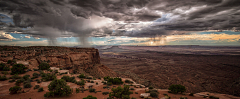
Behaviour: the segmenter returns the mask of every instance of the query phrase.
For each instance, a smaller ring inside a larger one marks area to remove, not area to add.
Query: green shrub
[[[103,89],[110,88],[109,86],[103,86]]]
[[[85,75],[83,74],[81,74],[77,77],[80,78],[85,78]]]
[[[87,95],[89,96],[82,98],[85,99],[96,99],[98,98],[91,96],[93,95]]]
[[[158,97],[158,93],[154,92],[150,92],[150,96],[156,98]]]
[[[63,79],[67,82],[72,82],[76,81],[75,78],[76,77],[64,76],[60,79]]]
[[[85,81],[83,80],[76,82],[77,85],[85,85]]]
[[[5,65],[4,63],[0,63],[0,70],[4,70],[2,69],[6,66]]]
[[[180,99],[189,99],[186,97],[180,97]]]
[[[103,78],[105,79],[103,80],[107,80],[107,83],[111,84],[110,83],[110,82],[115,85],[118,84],[123,84],[123,82],[121,78],[115,77],[117,78],[112,78],[108,76]]]
[[[31,75],[35,78],[38,78],[39,76],[39,74],[38,73],[34,73]]]
[[[38,69],[33,69],[34,71],[38,71]]]
[[[11,69],[11,74],[21,74],[25,73],[25,69],[27,69],[27,67],[26,67],[22,64],[14,64]]]
[[[13,79],[20,79],[21,77],[17,75],[19,74],[15,74],[15,75],[10,78]]]
[[[98,82],[96,82],[96,85],[98,85]]]
[[[138,94],[138,92],[135,92],[135,94]]]
[[[110,86],[112,85],[112,82],[107,82],[107,85]]]
[[[42,82],[38,79],[36,79],[37,83],[41,83]]]
[[[30,76],[31,75],[24,75],[23,78],[24,80],[28,80]]]
[[[138,99],[133,97],[132,97],[131,99]]]
[[[168,94],[163,94],[164,96],[168,96]]]
[[[1,71],[2,74],[6,75],[10,74],[6,71]]]
[[[4,81],[8,79],[7,78],[6,75],[2,76],[0,74],[0,81]]]
[[[97,90],[93,88],[91,88],[90,87],[89,92],[95,92]]]
[[[179,84],[177,85],[172,85],[168,88],[171,92],[176,94],[177,93],[181,92],[182,93],[186,91],[186,90],[185,86],[183,86]]]
[[[103,95],[105,95],[109,94],[109,92],[102,92]]]
[[[84,77],[87,79],[92,79],[92,77]]]
[[[24,88],[31,88],[32,87],[31,83],[25,83],[24,86]]]
[[[39,85],[35,85],[34,89],[38,89],[40,86]]]
[[[46,73],[48,74],[44,73],[40,76],[42,76],[42,81],[51,81],[55,79],[56,79],[56,75],[54,74]]]
[[[18,86],[13,86],[15,87],[11,87],[9,90],[11,94],[15,94],[20,92],[22,88]]]
[[[76,93],[79,93],[80,91],[80,89],[78,88],[76,88]]]
[[[20,86],[20,84],[24,82],[24,79],[20,79],[16,81],[15,84],[16,86]]]
[[[17,62],[13,60],[9,60],[8,59],[7,64],[13,64]]]
[[[42,62],[44,63],[39,64],[39,67],[38,65],[39,70],[48,70],[50,67],[48,63]]]
[[[155,87],[150,86],[149,89],[153,89]]]
[[[211,96],[209,96],[209,98],[214,99],[219,99],[219,97]]]
[[[134,88],[130,88],[130,90],[134,90]]]
[[[190,93],[189,96],[193,96],[193,93]]]
[[[13,80],[9,80],[9,82],[15,82],[15,79],[11,79]]]
[[[53,96],[54,98],[55,94],[57,96],[67,96],[71,94],[72,92],[71,88],[67,85],[66,81],[62,79],[54,79],[48,86],[48,90],[51,92],[47,92],[44,96],[46,97]]]
[[[94,81],[89,81],[92,83],[94,83]]]
[[[40,92],[44,91],[43,88],[44,87],[40,87],[38,90],[38,92]]]
[[[10,67],[9,66],[5,66],[3,69],[3,71],[10,71]]]
[[[130,99],[130,96],[128,96],[134,92],[129,91],[129,86],[127,86],[125,85],[123,89],[121,86],[120,86],[116,88],[112,88],[112,92],[109,93],[109,98],[111,98],[111,99],[116,97],[117,98],[126,99]]]
[[[133,83],[133,82],[129,80],[125,80],[125,83]]]
[[[205,98],[207,98],[207,96],[202,97]]]

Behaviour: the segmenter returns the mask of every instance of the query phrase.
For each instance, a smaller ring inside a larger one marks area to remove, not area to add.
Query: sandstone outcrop
[[[70,73],[75,73],[73,72],[80,73],[84,73],[95,76],[99,77],[110,76],[116,76],[116,73],[112,71],[112,70],[105,66],[100,63],[100,58],[99,54],[98,49],[90,48],[72,48],[64,47],[44,46],[34,46],[28,47],[8,46],[1,46],[0,50],[1,52],[0,57],[1,55],[0,61],[6,62],[9,60],[15,60],[19,63],[23,63],[28,66],[29,69],[38,68],[37,66],[41,63],[43,62],[47,62],[51,67],[56,67],[69,70]]]

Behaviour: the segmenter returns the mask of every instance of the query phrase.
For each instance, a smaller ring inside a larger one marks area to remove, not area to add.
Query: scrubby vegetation
[[[74,82],[72,83],[76,82],[75,77],[65,76],[64,75],[61,79],[65,80],[67,82]]]
[[[172,93],[176,93],[175,94],[180,92],[181,93],[185,92],[186,90],[185,86],[183,86],[179,84],[177,85],[172,85],[168,88]]]
[[[209,98],[214,99],[219,99],[219,97],[211,96],[209,96]]]
[[[123,84],[123,82],[121,78],[115,77],[117,78],[112,78],[108,76],[107,77],[103,77],[105,78],[103,79],[107,81],[107,85],[116,84]]]
[[[24,88],[31,88],[32,87],[31,83],[27,82],[29,83],[26,83],[24,84]]]
[[[129,86],[124,86],[124,88],[123,88],[120,86],[116,88],[112,88],[112,92],[109,93],[109,99],[119,98],[124,99],[130,99],[130,96],[128,96],[134,92],[129,91]]]
[[[97,90],[93,88],[91,88],[90,87],[89,92],[95,92]]]
[[[79,93],[80,91],[80,89],[78,88],[76,88],[76,93]]]
[[[42,81],[51,81],[55,79],[56,79],[56,75],[54,74],[47,73],[46,75],[46,73],[42,73],[41,75],[42,77]]]
[[[26,67],[22,64],[14,64],[11,69],[11,73],[12,75],[15,74],[21,74],[25,73],[25,69],[27,69],[27,67]]]
[[[38,68],[39,66],[39,70],[48,70],[50,67],[48,63],[42,62],[44,63],[39,64]]]
[[[48,93],[44,94],[44,97],[48,97],[61,96],[67,96],[71,94],[72,92],[71,88],[68,86],[65,80],[61,79],[57,80],[59,79],[57,79],[53,80],[48,86],[48,90],[51,92],[46,92]]]
[[[34,89],[38,89],[40,86],[39,85],[35,85]]]
[[[15,87],[11,87],[9,90],[11,94],[15,94],[20,92],[22,88],[18,86],[13,86]]]
[[[83,74],[78,75],[80,76],[76,76],[79,78],[85,78],[85,75]]]
[[[43,88],[44,87],[40,87],[38,90],[38,92],[40,92],[44,91]]]
[[[190,93],[189,96],[193,96],[193,93]]]
[[[103,95],[105,95],[109,94],[109,92],[102,92]]]
[[[10,67],[5,65],[6,64],[0,63],[0,71],[10,71]]]
[[[10,79],[20,79],[22,77],[18,76],[18,74],[13,75],[15,76],[10,77]]]
[[[125,83],[133,83],[133,82],[129,80],[125,80]]]
[[[91,96],[93,95],[89,95],[86,97],[82,99],[96,99],[98,98]]]
[[[85,85],[85,81],[83,80],[76,82],[77,85]]]
[[[6,75],[2,76],[0,74],[0,81],[4,81],[8,79],[7,78]]]

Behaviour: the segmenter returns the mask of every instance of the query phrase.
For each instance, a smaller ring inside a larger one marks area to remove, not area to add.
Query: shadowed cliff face
[[[80,73],[87,73],[91,75],[100,77],[109,76],[116,76],[116,74],[106,66],[100,64],[100,58],[99,54],[98,49],[90,48],[77,48],[57,47],[50,46],[46,47],[41,46],[23,47],[19,47],[1,46],[1,57],[0,61],[6,62],[9,60],[16,60],[17,62],[24,63],[29,69],[38,68],[37,66],[41,63],[43,62],[47,62],[51,67],[57,67],[65,69],[68,69],[72,74],[73,72]]]

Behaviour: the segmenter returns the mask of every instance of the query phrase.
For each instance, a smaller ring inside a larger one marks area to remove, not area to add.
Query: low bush
[[[20,79],[16,81],[15,84],[16,86],[20,86],[20,84],[24,82],[24,79]]]
[[[70,86],[68,86],[65,80],[61,79],[54,79],[48,86],[48,90],[51,92],[46,92],[48,93],[44,94],[44,97],[50,97],[53,96],[51,97],[58,96],[67,96],[71,94],[72,92],[72,88],[71,90]]]
[[[138,94],[138,92],[135,92],[135,94]]]
[[[17,80],[13,79],[11,80],[8,81],[10,82],[15,82]]]
[[[133,82],[129,80],[125,80],[125,83],[133,83]]]
[[[181,97],[178,99],[189,99],[186,97]]]
[[[50,67],[48,63],[42,62],[44,63],[39,64],[38,68],[39,66],[39,70],[48,70]]]
[[[193,96],[193,93],[190,93],[189,96]]]
[[[23,78],[24,80],[28,80],[30,76],[31,75],[24,75]]]
[[[128,99],[130,99],[130,96],[128,96],[134,92],[129,91],[129,86],[124,86],[124,88],[123,88],[120,86],[116,88],[112,88],[112,92],[109,93],[109,97],[110,99],[115,98]]]
[[[14,86],[13,88],[12,86],[9,90],[11,94],[16,94],[20,92],[22,88],[18,86]]]
[[[42,76],[42,81],[51,81],[55,79],[56,79],[56,75],[54,74],[46,73],[48,74],[44,73],[40,76]]]
[[[15,75],[9,78],[14,79],[18,79],[23,78],[17,75],[19,74],[15,74]]]
[[[34,89],[38,89],[40,86],[39,85],[35,85]]]
[[[91,88],[90,87],[89,92],[95,92],[97,90],[93,88]]]
[[[103,80],[107,80],[108,84],[110,82],[115,85],[118,84],[123,84],[123,82],[121,78],[115,77],[117,78],[112,78],[108,76],[103,78],[105,79]]]
[[[32,87],[31,83],[26,83],[25,85],[24,83],[24,88],[31,88]]]
[[[172,85],[168,88],[171,92],[176,94],[177,93],[181,92],[182,93],[186,91],[186,90],[185,86],[183,86],[179,84],[177,85]]]
[[[102,92],[103,95],[108,95],[110,93],[108,92]]]
[[[60,79],[63,79],[67,82],[75,82],[76,81],[75,78],[76,77],[64,76]]]
[[[6,75],[2,76],[0,74],[0,81],[4,81],[8,79],[7,78]]]
[[[38,92],[40,92],[44,91],[43,88],[44,87],[40,87],[38,90]]]
[[[83,80],[76,82],[77,85],[85,85],[85,81]]]
[[[34,71],[38,71],[38,69],[33,69]]]
[[[0,63],[0,71],[10,71],[10,67],[5,65],[4,63]]]
[[[93,95],[87,95],[89,96],[82,98],[85,99],[96,99],[98,98],[91,96]]]
[[[158,93],[156,92],[150,92],[150,96],[156,98],[158,97]]]
[[[96,85],[98,85],[98,82],[96,82]]]
[[[89,81],[92,83],[94,83],[94,81]]]
[[[35,78],[38,78],[40,74],[36,73],[34,73],[31,75]]]
[[[94,79],[91,77],[86,77],[86,79]]]
[[[209,98],[214,99],[219,99],[219,97],[211,96],[209,96]]]
[[[80,89],[78,88],[76,88],[76,93],[79,93],[80,91]]]
[[[110,88],[109,86],[103,86],[103,89]]]
[[[155,87],[150,86],[149,89],[153,89]]]
[[[130,90],[134,90],[134,88],[130,88]]]
[[[26,67],[22,64],[14,64],[11,69],[11,73],[12,75],[15,74],[21,74],[25,73],[25,69],[27,69],[27,67]]]
[[[78,75],[80,76],[76,76],[79,78],[85,78],[85,75],[83,74]]]
[[[9,74],[8,71],[1,71],[2,74],[7,75]]]
[[[37,83],[41,83],[42,82],[38,79],[36,79]]]

